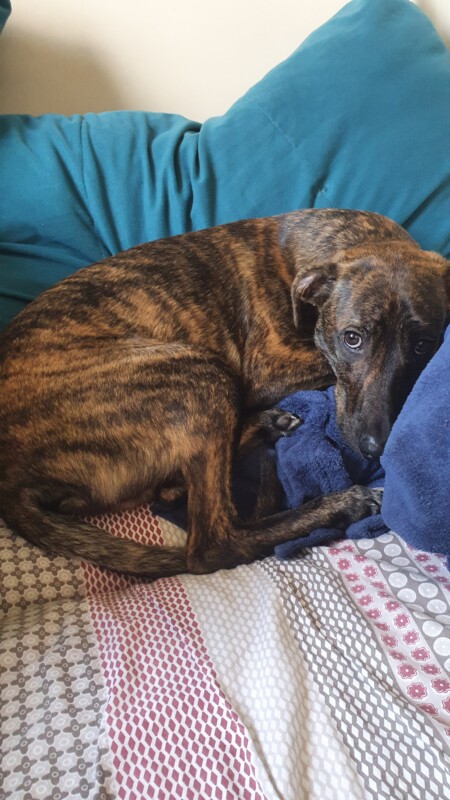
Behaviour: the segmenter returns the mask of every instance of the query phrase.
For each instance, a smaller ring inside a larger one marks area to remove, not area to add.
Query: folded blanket
[[[278,406],[303,418],[303,424],[289,437],[280,439],[275,446],[277,472],[286,497],[285,507],[296,507],[320,495],[343,490],[355,484],[377,487],[384,485],[384,472],[379,461],[368,461],[357,454],[346,445],[336,425],[335,413],[334,392],[332,387],[325,391],[305,391],[296,393],[283,400]],[[340,529],[319,529],[306,536],[278,545],[275,550],[278,556],[284,558],[291,557],[303,549],[339,538],[352,538],[373,537],[387,531],[381,515],[374,515],[351,525],[345,533]]]

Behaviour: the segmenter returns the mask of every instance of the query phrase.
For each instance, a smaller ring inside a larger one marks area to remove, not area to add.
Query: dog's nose
[[[376,440],[374,436],[368,434],[364,434],[360,439],[359,444],[362,455],[368,460],[372,460],[377,458],[381,455],[383,450],[383,446],[380,442]]]

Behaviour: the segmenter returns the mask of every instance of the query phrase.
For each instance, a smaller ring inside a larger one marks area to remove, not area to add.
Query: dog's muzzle
[[[374,460],[380,457],[383,451],[384,447],[384,443],[382,443],[378,440],[372,435],[368,434],[364,434],[364,435],[360,437],[359,444],[360,451],[364,458],[368,460]]]

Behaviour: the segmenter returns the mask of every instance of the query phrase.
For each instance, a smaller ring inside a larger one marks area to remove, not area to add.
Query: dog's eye
[[[434,341],[429,339],[420,339],[414,347],[414,351],[416,355],[421,356],[428,355],[432,350],[434,345]]]
[[[346,346],[347,347],[352,350],[355,350],[360,348],[362,344],[362,336],[356,331],[350,330],[345,331],[343,339]]]

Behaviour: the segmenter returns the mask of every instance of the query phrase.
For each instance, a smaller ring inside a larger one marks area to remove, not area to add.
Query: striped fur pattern
[[[438,346],[447,306],[448,262],[435,253],[424,252],[397,224],[371,213],[330,209],[298,211],[272,218],[249,220],[144,244],[79,271],[42,294],[12,321],[0,337],[0,513],[14,531],[51,553],[73,556],[116,570],[152,578],[184,572],[202,573],[247,562],[270,554],[276,544],[319,527],[342,527],[379,509],[379,495],[361,487],[313,501],[298,509],[246,521],[238,518],[231,497],[231,473],[240,438],[244,447],[288,433],[297,423],[276,412],[265,412],[293,390],[323,388],[336,381],[337,418],[349,443],[371,457],[381,452],[390,428],[416,378]],[[121,508],[180,490],[187,491],[188,531],[187,548],[150,547],[113,538],[82,521],[80,516]]]

